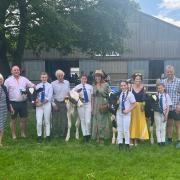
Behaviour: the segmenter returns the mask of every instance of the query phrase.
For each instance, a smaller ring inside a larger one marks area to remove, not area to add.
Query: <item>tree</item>
[[[92,55],[97,54],[105,55],[115,53],[122,53],[126,50],[123,44],[123,39],[127,37],[128,33],[126,20],[137,7],[133,1],[129,0],[51,0],[0,0],[0,71],[7,75],[9,72],[9,59],[14,64],[21,66],[22,59],[25,48],[32,49],[36,53],[41,53],[42,50],[47,50],[53,48],[57,49],[64,54],[66,54],[77,48],[84,52]]]

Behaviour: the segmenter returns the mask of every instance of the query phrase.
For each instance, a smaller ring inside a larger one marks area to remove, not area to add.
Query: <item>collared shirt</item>
[[[129,109],[131,105],[132,104],[136,102],[135,98],[132,92],[130,91],[125,91],[125,92],[121,92],[119,99],[120,104],[119,105],[120,112],[123,113],[121,112],[122,106],[122,99],[123,93],[125,93],[125,100],[124,98],[125,102],[125,109]],[[131,113],[132,112],[127,113],[130,115]]]
[[[159,94],[161,93],[158,94],[159,101],[162,94],[162,97],[163,110],[166,110],[168,106],[171,106],[172,104],[170,96],[166,93]]]
[[[52,101],[53,91],[52,85],[49,83],[48,82],[44,83],[40,82],[42,83],[37,84],[36,89],[43,88],[43,83],[45,87],[45,99],[49,101],[50,103]],[[38,99],[41,100],[41,93],[42,93],[41,91],[38,95]]]
[[[88,95],[88,99],[90,103],[91,102],[91,98],[93,93],[93,88],[90,84],[86,84],[84,85],[85,87]],[[81,96],[84,100],[83,86],[83,84],[80,84],[76,86],[72,89],[76,91],[78,91],[76,90],[82,89],[80,93],[80,98]]]
[[[56,100],[60,102],[64,101],[65,97],[69,95],[68,94],[70,90],[70,85],[69,81],[65,80],[62,82],[61,82],[57,80],[56,80],[51,83],[53,88],[53,100]]]
[[[180,102],[180,79],[175,77],[174,77],[172,81],[168,81],[168,79],[161,80],[161,84],[162,82],[165,86],[167,94],[169,94],[170,97],[172,102],[172,108],[171,106],[170,110],[175,110],[176,108],[177,103]]]
[[[24,95],[22,95],[21,91],[24,90],[29,87],[33,87],[35,85],[25,77],[21,76],[17,79],[13,76],[11,76],[5,80],[4,84],[7,88],[8,93],[9,95],[9,99],[10,101],[14,101],[19,102],[24,101],[28,98]]]

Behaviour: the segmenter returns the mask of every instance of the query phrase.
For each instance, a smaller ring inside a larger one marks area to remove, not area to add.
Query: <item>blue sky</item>
[[[134,0],[140,4],[141,11],[145,12],[146,13],[156,17],[160,19],[168,22],[180,27],[180,0]]]

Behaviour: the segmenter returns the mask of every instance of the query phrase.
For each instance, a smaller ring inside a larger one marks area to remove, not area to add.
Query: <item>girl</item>
[[[172,103],[170,97],[166,92],[165,94],[165,88],[164,84],[160,84],[162,83],[158,84],[157,85],[158,96],[157,94],[156,98],[156,102],[158,102],[158,107],[160,108],[156,108],[154,111],[154,116],[156,128],[157,143],[160,145],[165,145],[166,130],[166,126],[169,110],[169,106],[173,104]]]
[[[131,120],[131,111],[135,108],[136,104],[136,101],[134,95],[133,96],[132,92],[128,91],[128,84],[126,81],[122,81],[120,84],[120,87],[122,91],[119,98],[119,108],[118,108],[116,116],[117,120],[117,125],[118,135],[117,140],[119,145],[119,149],[122,147],[123,143],[123,138],[125,138],[125,141],[126,149],[129,149],[130,137],[129,129]]]

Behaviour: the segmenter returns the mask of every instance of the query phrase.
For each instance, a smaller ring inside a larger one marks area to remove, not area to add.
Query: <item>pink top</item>
[[[20,101],[25,101],[27,98],[25,94],[24,96],[21,92],[25,90],[26,90],[27,87],[33,87],[34,85],[33,83],[26,78],[22,76],[21,76],[17,79],[13,76],[11,76],[5,80],[4,84],[7,88],[9,96],[9,100],[11,101],[22,102]]]

